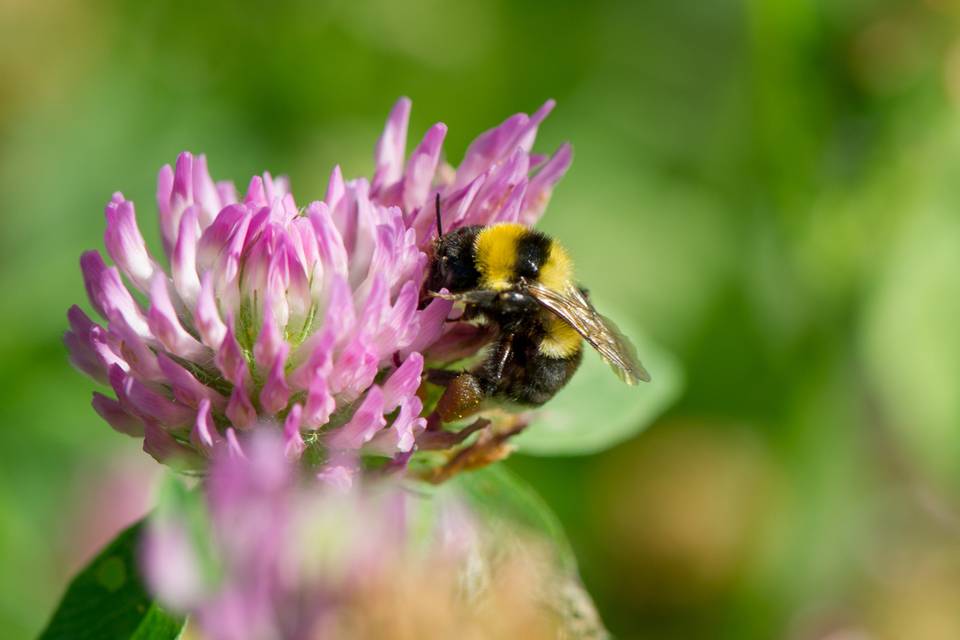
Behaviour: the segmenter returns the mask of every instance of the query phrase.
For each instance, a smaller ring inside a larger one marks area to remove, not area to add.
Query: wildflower
[[[113,395],[94,393],[93,407],[116,431],[144,438],[144,449],[161,462],[175,457],[201,464],[220,446],[238,448],[237,433],[264,421],[283,429],[286,455],[298,459],[312,446],[326,463],[325,477],[349,482],[358,450],[369,449],[405,460],[426,426],[419,390],[426,358],[475,352],[480,342],[465,340],[445,322],[451,303],[440,299],[421,302],[421,290],[435,228],[433,198],[440,194],[445,229],[504,221],[532,224],[542,213],[554,184],[562,177],[572,158],[567,144],[548,157],[530,154],[537,129],[554,104],[550,101],[532,116],[517,114],[474,140],[457,170],[440,163],[446,125],[434,124],[408,158],[405,154],[410,101],[404,98],[394,106],[376,148],[374,176],[346,181],[334,167],[324,200],[298,206],[285,179],[254,175],[242,197],[231,183],[212,180],[204,156],[184,153],[158,174],[157,199],[164,259],[150,253],[141,234],[133,203],[117,192],[106,206],[105,248],[114,265],[108,266],[98,251],[85,252],[80,261],[90,303],[107,324],[96,324],[78,307],[70,308],[66,341],[74,366],[112,388]]]
[[[553,563],[547,546],[526,531],[493,529],[475,517],[455,491],[429,496],[403,489],[396,483],[356,484],[347,492],[301,483],[295,467],[284,456],[275,432],[259,431],[244,439],[245,456],[232,455],[224,448],[215,453],[205,495],[205,524],[192,527],[183,510],[163,511],[151,521],[142,558],[148,585],[163,604],[186,615],[202,637],[212,640],[300,638],[511,638],[606,638],[599,619],[575,578]]]

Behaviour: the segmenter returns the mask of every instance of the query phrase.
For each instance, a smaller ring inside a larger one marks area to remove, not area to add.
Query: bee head
[[[481,227],[477,226],[461,227],[440,237],[435,241],[431,266],[426,285],[428,291],[435,292],[445,289],[453,293],[461,292],[476,288],[479,284],[480,274],[476,266],[474,245],[476,237]]]

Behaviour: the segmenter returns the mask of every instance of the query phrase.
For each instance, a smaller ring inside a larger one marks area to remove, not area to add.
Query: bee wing
[[[526,286],[528,292],[540,305],[560,317],[578,332],[603,358],[623,381],[631,385],[636,385],[639,381],[650,382],[650,376],[638,359],[635,348],[628,338],[622,334],[613,322],[598,312],[584,295],[576,287],[570,287],[563,292],[556,291],[536,282],[529,282]]]

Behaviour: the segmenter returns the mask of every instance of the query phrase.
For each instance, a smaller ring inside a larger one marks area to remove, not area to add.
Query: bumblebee
[[[487,226],[467,226],[443,235],[438,194],[436,205],[438,237],[434,244],[430,270],[426,284],[427,294],[463,303],[463,312],[455,321],[467,321],[490,325],[496,334],[485,360],[466,372],[432,371],[427,379],[447,387],[436,406],[440,419],[446,422],[460,419],[482,408],[487,399],[528,407],[540,406],[551,398],[566,384],[581,364],[584,339],[595,349],[623,381],[632,385],[651,379],[637,357],[634,347],[612,322],[594,309],[586,291],[574,283],[572,262],[562,246],[543,233],[517,223],[499,223]]]

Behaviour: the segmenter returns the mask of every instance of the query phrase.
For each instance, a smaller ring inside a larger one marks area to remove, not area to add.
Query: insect
[[[456,320],[491,325],[496,335],[485,359],[471,370],[462,372],[432,371],[429,380],[447,386],[436,407],[442,421],[458,420],[482,408],[487,399],[523,406],[540,406],[554,396],[579,368],[583,355],[582,343],[585,339],[604,359],[624,382],[633,385],[650,379],[631,343],[612,322],[594,309],[585,290],[574,284],[571,259],[561,245],[547,235],[517,223],[499,223],[487,226],[466,226],[446,234],[442,233],[439,193],[436,200],[437,236],[426,286],[429,295],[463,303],[463,314]]]

